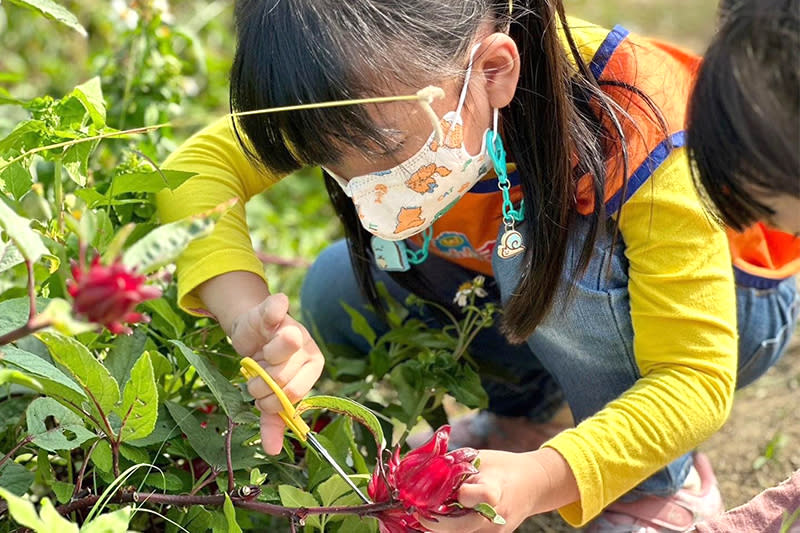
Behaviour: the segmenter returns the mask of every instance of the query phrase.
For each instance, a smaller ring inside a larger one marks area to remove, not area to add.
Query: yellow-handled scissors
[[[359,490],[359,489],[330,454],[317,439],[309,427],[297,413],[295,408],[283,390],[265,370],[252,358],[246,357],[241,360],[241,373],[247,379],[261,378],[266,383],[276,396],[284,410],[278,413],[289,429],[301,440],[309,445],[317,454],[331,465],[337,473],[365,503],[370,504],[371,500]]]

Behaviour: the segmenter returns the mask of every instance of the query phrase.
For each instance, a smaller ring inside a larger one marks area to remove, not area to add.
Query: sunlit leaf
[[[32,262],[36,261],[43,255],[49,253],[38,233],[37,233],[30,228],[31,220],[22,217],[18,215],[2,201],[0,201],[0,227],[16,245],[23,257]]]
[[[37,355],[10,345],[0,347],[3,363],[11,366],[34,378],[36,383],[40,385],[41,389],[33,389],[49,395],[65,399],[78,406],[82,405],[88,399],[83,390],[78,384],[59,369]]]
[[[146,437],[153,431],[157,419],[158,407],[158,391],[149,354],[145,352],[131,369],[130,378],[126,383],[123,393],[122,406],[116,411],[122,420],[121,437],[123,441],[138,439]]]
[[[40,397],[31,402],[26,413],[27,428],[30,435],[34,436],[32,443],[48,451],[73,450],[97,435],[85,428],[84,421],[69,409],[52,398]],[[57,425],[49,429],[47,425],[47,420],[52,417]]]
[[[227,533],[242,533],[242,529],[238,524],[236,520],[236,514],[235,509],[229,495],[225,492],[225,502],[223,508],[224,515],[226,520],[227,528]]]
[[[72,95],[78,98],[91,117],[94,124],[97,128],[101,128],[105,126],[106,116],[106,109],[102,91],[101,80],[97,76],[79,85],[73,90]]]
[[[123,255],[123,263],[128,267],[134,269],[141,274],[148,274],[167,264],[174,262],[191,241],[208,235],[213,229],[216,222],[237,200],[233,199],[206,213],[163,225],[152,231],[129,248]]]
[[[177,171],[173,170],[155,170],[151,172],[141,172],[117,175],[112,181],[108,193],[111,196],[116,196],[127,193],[156,193],[166,188],[171,189],[175,189],[184,182],[195,174],[190,172]]]
[[[299,414],[309,410],[318,409],[326,409],[330,411],[350,417],[365,426],[372,434],[376,442],[380,449],[385,448],[385,437],[381,426],[376,416],[371,410],[360,404],[350,399],[337,397],[320,395],[307,398],[301,401],[297,406],[297,411]]]
[[[101,515],[87,523],[83,524],[79,533],[119,533],[128,531],[129,524],[134,512],[133,508],[129,506],[112,512]]]
[[[36,11],[43,15],[47,18],[61,23],[69,27],[85,37],[88,36],[85,28],[81,25],[76,16],[61,5],[52,0],[6,0],[10,3]]]
[[[75,339],[53,332],[41,332],[35,335],[48,347],[54,360],[70,372],[73,378],[84,390],[91,399],[95,409],[99,408],[104,416],[109,413],[120,398],[119,386],[105,366],[93,356],[91,352],[82,344]]]

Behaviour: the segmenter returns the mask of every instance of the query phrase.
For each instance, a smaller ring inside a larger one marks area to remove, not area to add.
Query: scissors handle
[[[299,438],[305,442],[310,431],[309,427],[305,422],[297,413],[295,408],[281,387],[274,380],[256,361],[249,357],[246,357],[241,360],[241,373],[247,379],[260,378],[264,380],[279,400],[283,409],[278,414],[290,430]]]

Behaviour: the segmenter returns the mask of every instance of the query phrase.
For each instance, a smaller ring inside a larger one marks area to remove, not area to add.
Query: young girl
[[[330,197],[344,225],[348,239],[325,250],[309,272],[303,291],[303,311],[324,341],[367,349],[350,329],[343,301],[368,314],[366,306],[380,307],[374,283],[383,281],[397,299],[410,291],[449,304],[459,284],[480,273],[488,277],[487,290],[504,305],[503,325],[480,336],[472,350],[483,365],[502,365],[521,379],[516,383],[488,383],[492,412],[544,422],[566,399],[578,425],[555,436],[538,449],[516,453],[482,450],[480,473],[460,490],[462,504],[491,503],[507,520],[506,526],[492,525],[478,515],[423,523],[430,531],[512,531],[528,516],[557,508],[570,524],[583,525],[625,494],[594,526],[601,531],[684,531],[697,519],[721,511],[720,498],[708,462],[689,452],[719,428],[729,413],[734,389],[759,377],[783,350],[793,321],[794,281],[787,280],[765,296],[753,291],[743,302],[737,375],[736,293],[725,232],[706,217],[688,171],[682,126],[696,59],[672,47],[632,35],[620,27],[610,31],[576,20],[568,27],[560,0],[438,0],[434,2],[386,2],[375,0],[239,0],[236,13],[238,46],[230,83],[233,111],[411,93],[434,84],[446,95],[433,103],[443,136],[416,103],[400,103],[324,108],[277,115],[254,114],[238,118],[235,134],[225,119],[191,138],[164,166],[198,173],[175,192],[160,195],[160,208],[165,222],[198,212],[234,196],[243,200],[219,222],[212,236],[191,245],[179,262],[180,304],[189,311],[213,314],[229,334],[239,354],[256,356],[296,401],[309,390],[321,371],[322,355],[306,329],[288,315],[286,297],[270,293],[247,236],[243,202],[302,165],[322,165]],[[279,452],[283,432],[274,395],[255,385],[249,388],[262,412],[262,442],[267,453]],[[377,331],[385,331],[379,316],[370,315]]]

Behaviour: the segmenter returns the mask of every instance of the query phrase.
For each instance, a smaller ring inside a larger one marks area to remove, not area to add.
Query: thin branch
[[[234,472],[232,464],[232,435],[235,425],[232,418],[228,415],[228,428],[225,441],[225,447],[227,468],[228,484],[228,492],[233,492],[235,487],[234,484]]]
[[[29,300],[29,311],[28,324],[32,324],[37,312],[36,307],[35,280],[33,261],[25,260],[28,276],[28,281],[27,285]]]
[[[0,337],[0,346],[8,344],[16,341],[51,325],[50,321],[33,323],[29,322],[24,325],[1,336]]]
[[[194,495],[207,486],[215,481],[221,471],[212,468],[208,477],[196,486],[190,493],[190,495]]]
[[[76,498],[81,491],[86,469],[88,465],[90,458],[96,447],[102,439],[97,439],[92,445],[84,456],[84,460],[80,470],[76,479],[76,483],[75,488],[73,492],[73,499]]]
[[[19,449],[28,444],[35,438],[33,435],[29,435],[21,441],[10,450],[0,461],[0,467],[2,467],[9,458],[13,456]]]

